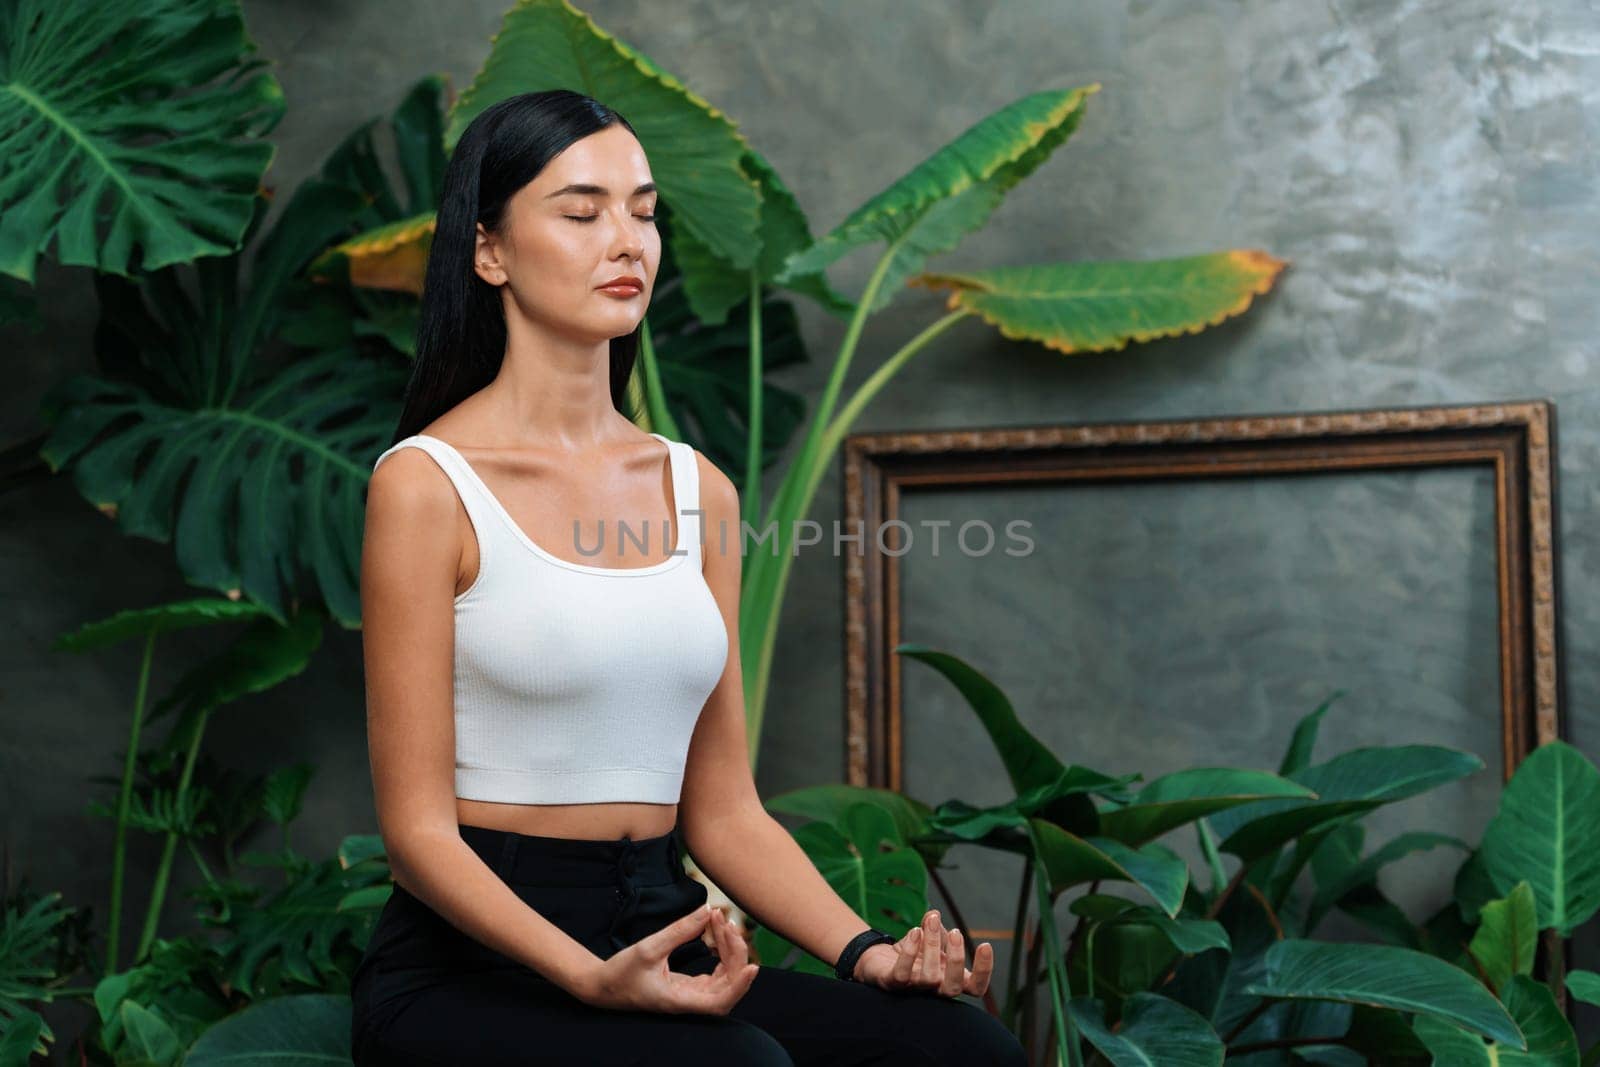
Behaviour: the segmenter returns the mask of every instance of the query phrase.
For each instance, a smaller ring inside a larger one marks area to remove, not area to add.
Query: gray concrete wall
[[[1077,135],[941,267],[1172,256],[1258,246],[1294,262],[1274,293],[1246,316],[1204,334],[1071,359],[967,323],[938,339],[865,414],[858,429],[925,428],[1219,415],[1551,397],[1559,409],[1564,634],[1571,738],[1600,758],[1599,684],[1593,654],[1600,393],[1593,385],[1600,271],[1600,19],[1591,0],[1140,1],[1119,3],[603,3],[582,7],[733,117],[795,192],[819,233],[979,118],[1033,90],[1102,82]],[[1386,536],[1346,554],[1350,569],[1307,567],[1305,540],[1272,535],[1290,513],[1319,499],[1288,488],[1239,498],[1263,508],[1207,544],[1229,581],[1199,587],[1127,582],[1139,569],[1111,555],[1100,569],[1059,551],[1048,576],[1070,592],[1071,610],[1046,615],[1020,598],[1039,574],[1013,570],[908,588],[923,636],[993,669],[1039,730],[1076,762],[1152,775],[1194,762],[1275,763],[1292,721],[1334,686],[1353,690],[1348,718],[1330,715],[1326,750],[1406,739],[1492,748],[1482,717],[1492,634],[1476,599],[1483,561],[1436,548],[1481,545],[1482,484],[1448,478],[1354,491]],[[80,812],[121,745],[138,662],[131,648],[79,660],[45,651],[55,634],[82,621],[186,593],[164,546],[122,538],[61,479],[0,497],[0,574],[16,637],[0,651],[0,818],[12,869],[86,904],[103,899],[110,828]],[[245,12],[289,99],[271,178],[292,188],[357,121],[388,111],[418,75],[440,70],[467,86],[506,7],[501,2],[250,2]],[[364,746],[359,634],[332,632],[307,675],[221,715],[211,735],[220,760],[260,769],[308,757],[318,764],[298,845],[319,852],[373,825]],[[778,655],[758,776],[764,794],[839,777],[841,762],[841,560],[817,551],[797,561],[784,614]],[[16,386],[0,400],[0,430],[12,441],[38,429],[37,396],[59,373],[86,366],[91,307],[83,277],[48,269],[42,281],[48,330],[11,344]],[[968,721],[936,686],[916,682],[907,784],[926,799],[994,800],[993,771]],[[1242,514],[1185,488],[1135,502],[1112,491],[1037,506],[1041,538],[1097,535],[1085,553],[1110,547],[1103,515],[1130,521],[1182,575],[1197,577],[1183,506]],[[1413,593],[1373,623],[1407,636],[1405,606],[1432,605],[1427,624],[1456,661],[1421,704],[1396,683],[1411,677],[1406,641],[1340,646],[1338,626],[1314,632],[1319,601],[1371,609],[1347,584],[1377,570]],[[1308,635],[1290,648],[1307,666],[1260,681],[1272,652],[1240,636],[1226,672],[1204,657],[1150,657],[1203,617],[1251,618],[1267,606]],[[867,327],[853,382],[938,314],[939,297],[910,292]],[[1484,782],[1417,801],[1395,826],[1477,833],[1493,802]],[[795,389],[819,392],[844,324],[799,303],[815,364],[782,377]],[[1417,909],[1443,891],[1438,854],[1405,871]],[[163,643],[156,690],[205,640],[178,634]],[[865,255],[838,264],[835,284],[858,292],[871,263]],[[836,470],[822,486],[814,518],[833,519],[840,495]],[[1083,663],[1048,654],[1099,634],[1105,645]],[[140,849],[129,884],[144,886],[154,850]],[[1580,940],[1581,960],[1594,967],[1593,933]],[[985,882],[972,855],[960,884]],[[1147,623],[1164,646],[1128,632]]]

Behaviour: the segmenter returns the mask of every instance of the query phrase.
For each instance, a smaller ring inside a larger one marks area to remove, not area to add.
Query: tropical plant
[[[150,272],[135,280],[96,274],[102,314],[95,341],[101,374],[73,374],[47,392],[43,412],[51,427],[40,453],[55,471],[68,471],[79,491],[128,533],[173,543],[179,567],[191,583],[255,602],[282,624],[314,591],[342,626],[358,626],[361,519],[371,457],[391,433],[407,375],[389,342],[384,320],[394,312],[380,299],[316,293],[302,270],[332,242],[377,216],[388,204],[373,187],[369,128],[363,126],[335,150],[320,173],[299,186],[269,231],[245,252]],[[397,133],[427,108],[412,97],[396,113]],[[271,197],[259,196],[247,236],[254,237],[270,209]],[[426,169],[406,171],[411,182],[427,182]],[[413,190],[414,199],[433,195],[424,185]]]
[[[86,1039],[121,1064],[179,1064],[197,1048],[216,1049],[220,1036],[201,1041],[214,1025],[256,1002],[344,996],[342,1027],[302,1033],[298,1039],[348,1040],[350,974],[391,885],[377,835],[347,837],[336,860],[315,862],[296,853],[288,835],[312,775],[304,763],[250,778],[217,767],[201,749],[206,723],[217,710],[301,673],[320,641],[325,620],[309,609],[281,626],[259,606],[246,601],[203,599],[116,614],[62,636],[55,647],[81,653],[135,638],[144,646],[121,773],[94,779],[117,789],[112,803],[91,802],[89,812],[114,820],[110,906],[103,963],[69,945],[89,941],[76,910],[59,904],[60,893],[9,900],[0,927],[0,1065],[25,1063],[30,1052],[45,1053],[55,1037],[33,1006],[75,997],[92,1001],[100,1024]],[[149,704],[148,691],[157,637],[183,629],[211,625],[243,625],[235,640],[185,673],[162,700]],[[127,841],[131,834],[147,834],[161,842],[157,869],[144,894],[147,910],[130,966],[118,966]],[[157,926],[180,845],[202,881],[192,892],[199,930],[161,938]],[[278,826],[277,849],[236,855],[235,844],[265,823]],[[141,750],[141,736],[163,719],[171,720],[164,740]],[[243,866],[278,871],[265,885],[241,877]],[[93,978],[89,986],[69,988],[63,984],[81,972]],[[313,1026],[317,1013],[305,1006],[303,1026]]]
[[[771,797],[770,810],[810,819],[792,833],[833,888],[872,925],[902,936],[926,911],[929,880],[939,887],[953,925],[969,933],[960,908],[937,872],[950,848],[963,844],[1023,856],[1024,866],[1008,973],[986,996],[987,1005],[1034,1046],[1034,1001],[1045,991],[1054,1063],[1138,1064],[1313,1063],[1579,1064],[1578,1040],[1562,1009],[1566,996],[1600,1003],[1600,976],[1583,970],[1564,974],[1559,950],[1546,959],[1546,980],[1533,978],[1541,931],[1556,948],[1600,907],[1600,770],[1560,740],[1542,745],[1520,764],[1477,848],[1448,835],[1407,831],[1368,854],[1361,820],[1376,809],[1476,773],[1484,763],[1469,753],[1427,744],[1360,748],[1314,763],[1319,724],[1338,692],[1299,722],[1278,771],[1207,767],[1176,771],[1144,783],[1141,774],[1111,776],[1061,761],[1026,728],[1000,688],[959,657],[904,643],[895,650],[936,670],[961,692],[994,745],[1017,795],[1003,804],[981,809],[954,798],[936,806],[888,790],[824,784]],[[1380,869],[1407,854],[1441,847],[1461,849],[1454,899],[1420,925],[1412,922],[1378,887]],[[826,973],[828,967],[767,928],[752,939],[763,963]],[[1322,942],[1312,938],[1323,918],[1336,909],[1365,926],[1381,943]],[[1210,876],[1204,887],[1161,837],[1192,826]],[[1069,934],[1057,930],[1058,898],[1076,889]],[[1599,1043],[1582,1058],[1586,1067],[1600,1060]],[[1134,897],[1102,890],[1116,884],[1134,891]],[[1229,876],[1223,855],[1238,861]]]
[[[111,6],[95,0],[0,0],[0,45],[5,55],[0,92],[0,273],[32,283],[37,259],[53,246],[59,262],[125,276],[237,250],[252,218],[259,183],[273,156],[273,146],[260,139],[278,123],[285,109],[281,89],[248,39],[238,4],[208,0],[151,0]]]
[[[638,50],[606,32],[565,0],[525,0],[511,9],[477,78],[452,109],[446,137],[450,145],[480,110],[515,93],[555,88],[579,90],[623,112],[636,129],[675,227],[665,240],[677,262],[685,303],[701,323],[722,324],[737,309],[748,320],[746,408],[723,416],[708,405],[694,405],[693,418],[712,458],[725,463],[742,484],[742,518],[768,547],[745,555],[740,620],[750,759],[757,760],[778,623],[800,523],[811,509],[818,486],[855,419],[911,359],[957,322],[976,317],[1010,338],[1034,341],[1066,354],[1120,350],[1130,342],[1194,333],[1242,312],[1272,285],[1285,263],[1260,250],[1244,249],[1150,261],[1047,263],[980,270],[925,272],[924,264],[984,225],[1010,189],[1037,170],[1075,131],[1098,85],[1031,93],[984,118],[879,192],[820,239],[814,237],[795,197],[727,117]],[[771,504],[763,502],[761,476],[775,453],[760,386],[769,367],[762,293],[781,288],[810,296],[829,312],[848,319],[848,327],[800,448],[783,473]],[[840,395],[867,321],[909,284],[950,291],[945,313],[880,362],[847,400]],[[340,246],[354,261],[351,279],[381,277],[386,286],[416,289],[420,275],[402,282],[405,269],[420,271],[432,221],[421,216]],[[673,396],[680,367],[660,358],[651,340],[658,314],[652,306],[643,335],[638,374],[645,401],[641,420],[668,436],[683,437]],[[853,301],[834,292],[823,271],[840,257],[867,246],[879,251],[864,292]],[[371,248],[378,262],[359,263]]]

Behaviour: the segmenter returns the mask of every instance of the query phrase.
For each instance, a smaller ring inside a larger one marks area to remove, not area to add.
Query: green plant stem
[[[761,279],[755,270],[749,273],[749,335],[747,436],[744,487],[742,494],[741,520],[753,526],[758,522],[762,507],[763,412],[764,351],[762,341]]]
[[[1264,998],[1250,1011],[1222,1038],[1224,1045],[1228,1045],[1244,1031],[1254,1021],[1272,1006],[1273,1001]]]
[[[208,885],[214,889],[218,889],[218,884],[209,867],[204,860],[194,839],[185,838],[184,842],[191,856]]]
[[[1546,938],[1549,948],[1547,964],[1548,983],[1555,1001],[1562,1013],[1568,1010],[1565,985],[1564,948],[1563,938],[1559,934]]]
[[[92,997],[97,986],[85,986],[83,987],[63,987],[51,990],[51,1000],[63,1000],[70,997]]]
[[[1036,990],[1040,981],[1048,981],[1048,968],[1043,973],[1038,968],[1043,945],[1042,920],[1036,920],[1026,963],[1027,983],[1024,990],[1022,1027],[1026,1037],[1028,1055],[1031,1063],[1035,1048],[1035,1039],[1037,1028],[1035,1017],[1037,1002]]]
[[[1229,881],[1226,887],[1212,902],[1208,908],[1206,914],[1206,919],[1216,919],[1226,902],[1243,882],[1249,870],[1249,866],[1242,864],[1240,868]]]
[[[903,366],[940,334],[974,313],[966,309],[948,313],[925,328],[887,359],[861,384],[831,423],[824,438],[826,455],[830,458],[858,416]],[[828,464],[824,463],[815,468],[812,482],[819,482]],[[809,488],[814,493],[815,484]]]
[[[1013,931],[1012,948],[1008,964],[1007,997],[1002,1021],[1015,1032],[1019,1002],[1019,979],[1025,947],[1024,941],[1028,906],[1034,873],[1034,862],[1032,856],[1026,856],[1024,863]]]
[[[154,941],[180,833],[170,829],[166,836],[154,881],[138,948],[134,958],[135,963],[142,961]],[[185,756],[185,760],[176,792],[175,811],[183,812],[205,728],[210,712],[208,708],[197,716]]]
[[[1052,902],[1044,878],[1035,881],[1041,925],[1041,933],[1045,943],[1044,951],[1049,967],[1052,1015],[1059,1062],[1069,1067],[1082,1067],[1078,1038],[1066,1010],[1067,1003],[1071,996],[1070,985],[1065,970],[1062,948],[1054,922]]]
[[[751,633],[741,633],[742,646],[758,650],[745,680],[748,734],[754,768],[761,734],[782,599],[794,557],[790,547],[794,522],[804,517],[843,438],[866,405],[906,363],[945,330],[973,313],[964,310],[947,314],[924,329],[886,360],[855,392],[835,419],[832,410],[857,343],[866,314],[890,260],[887,255],[876,268],[855,313],[798,458],[780,485],[765,522],[778,522],[775,556],[753,556],[751,581],[746,585]]]
[[[875,267],[848,326],[823,393],[809,423],[807,434],[797,457],[781,481],[765,521],[778,523],[774,556],[753,556],[743,591],[750,599],[748,613],[741,604],[741,619],[751,618],[752,633],[741,633],[741,649],[755,649],[755,656],[747,656],[744,683],[751,768],[756,768],[779,611],[792,557],[789,545],[795,531],[786,528],[801,516],[807,501],[800,498],[800,487],[809,482],[807,466],[819,461],[819,443],[839,393],[874,298],[894,257],[893,245]]]
[[[653,429],[674,440],[679,439],[680,434],[665,402],[665,396],[661,382],[659,367],[655,354],[652,335],[646,318],[640,325],[638,363],[646,381],[645,395],[647,416]]]
[[[153,661],[153,652],[158,631],[153,630],[147,635],[142,657],[116,813],[106,955],[104,974],[109,975],[116,971],[120,934],[126,851],[126,837],[140,736],[146,711],[149,679]]]

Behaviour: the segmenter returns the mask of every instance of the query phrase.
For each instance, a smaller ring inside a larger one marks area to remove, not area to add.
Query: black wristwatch
[[[875,929],[870,928],[860,933],[849,942],[841,953],[835,967],[836,978],[847,981],[855,981],[854,969],[864,951],[873,945],[882,943],[895,944],[899,939],[889,934]]]

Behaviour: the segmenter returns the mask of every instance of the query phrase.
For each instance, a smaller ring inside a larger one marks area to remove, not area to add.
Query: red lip
[[[632,276],[625,275],[616,277],[600,285],[596,288],[627,287],[631,287],[642,291],[643,284],[642,280]]]

